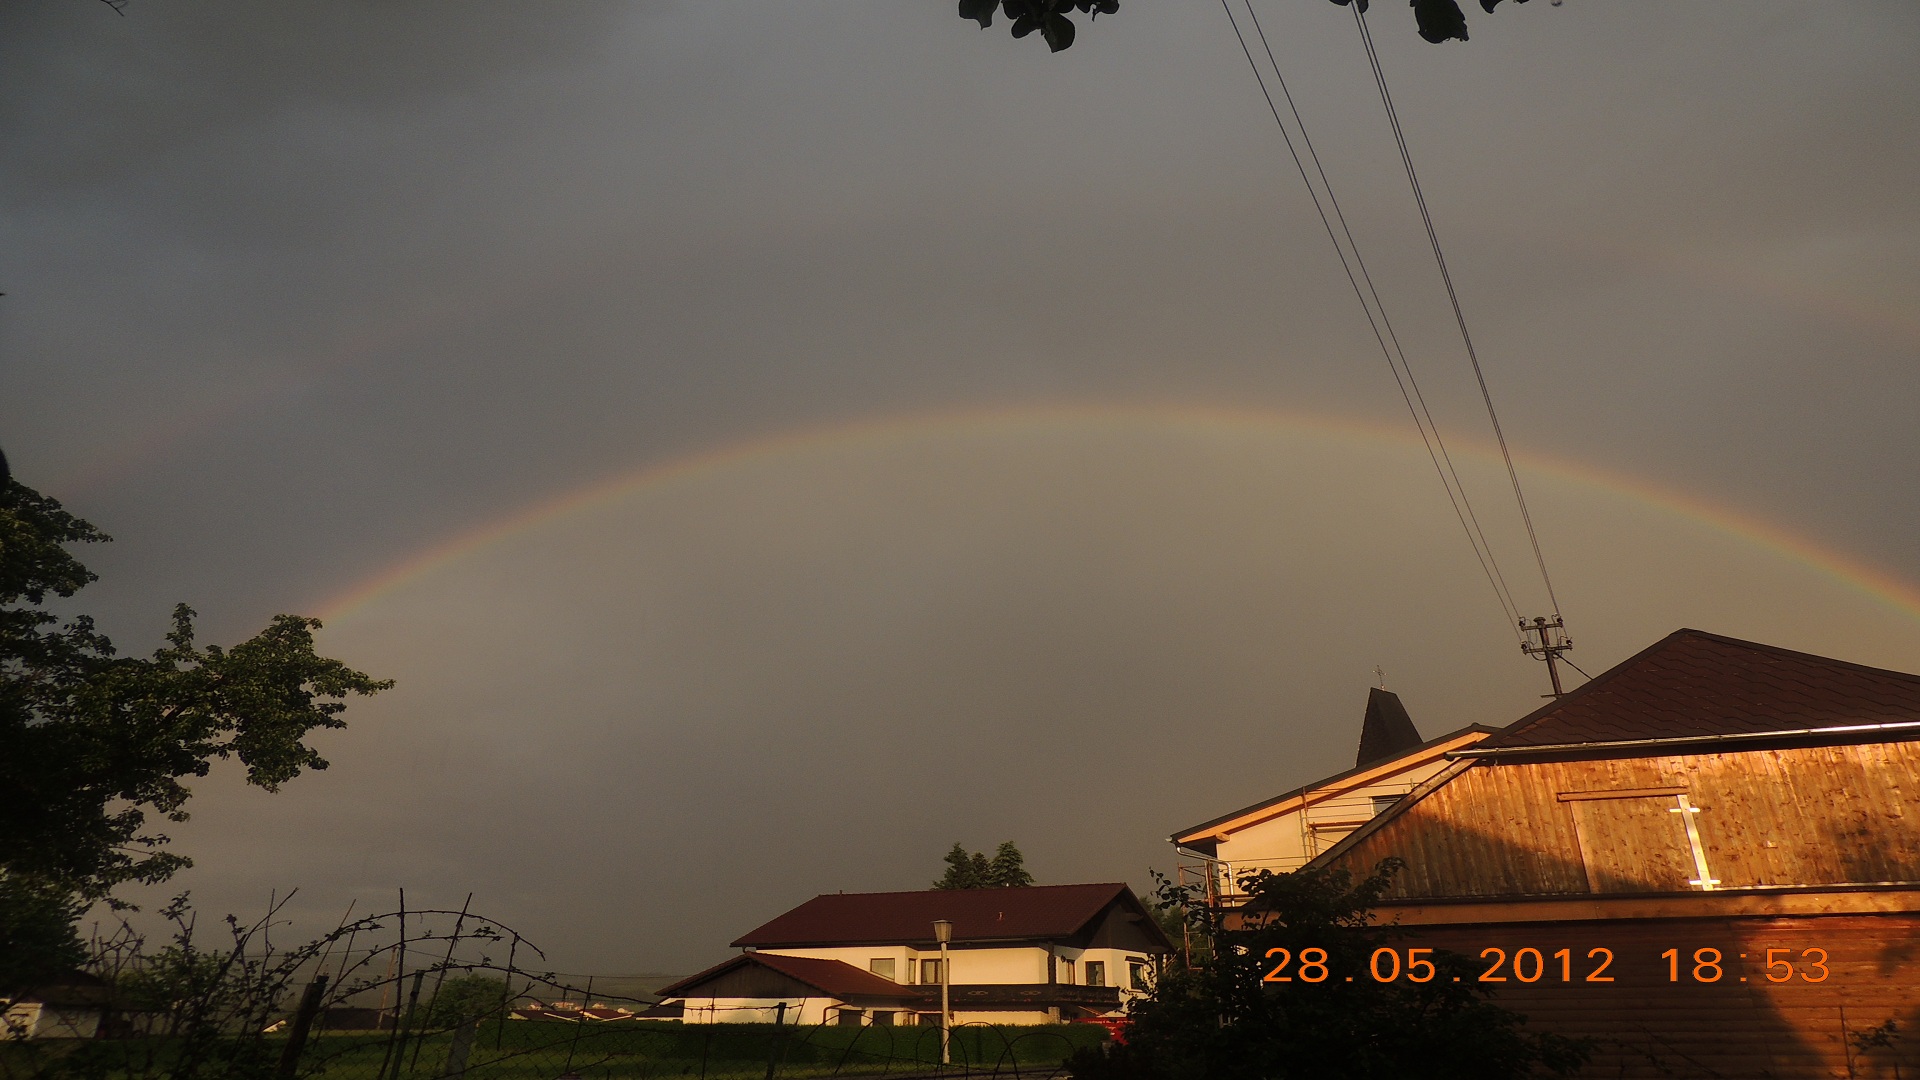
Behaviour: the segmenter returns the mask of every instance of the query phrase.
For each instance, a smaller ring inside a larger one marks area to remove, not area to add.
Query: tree
[[[0,871],[0,997],[40,982],[55,974],[79,968],[88,956],[73,928],[88,906],[68,890]]]
[[[1075,11],[1088,14],[1090,21],[1100,14],[1115,14],[1118,9],[1118,0],[959,0],[959,17],[977,22],[983,29],[991,27],[996,8],[1011,21],[1011,33],[1016,38],[1023,38],[1038,30],[1053,53],[1071,47],[1075,39],[1075,27],[1068,14]],[[1449,40],[1468,40],[1467,20],[1456,0],[1409,0],[1420,36],[1433,44]],[[1331,0],[1342,7],[1357,3],[1362,14],[1368,10],[1369,0]],[[1502,0],[1480,0],[1481,8],[1490,15]]]
[[[990,28],[997,8],[1011,21],[1011,36],[1021,39],[1038,30],[1052,52],[1059,52],[1071,46],[1075,37],[1075,26],[1067,14],[1076,10],[1089,15],[1090,21],[1102,13],[1112,14],[1118,11],[1118,0],[959,0],[960,17],[976,21],[983,29]]]
[[[988,888],[1023,887],[1034,884],[1033,876],[1024,868],[1024,857],[1013,842],[1007,841],[1000,844],[992,858],[980,852],[970,853],[957,841],[944,857],[947,869],[944,875],[933,883],[932,888],[941,890]]]
[[[1467,959],[1449,954],[1418,955],[1434,965],[1427,981],[1413,982],[1411,961],[1391,983],[1372,976],[1375,949],[1390,948],[1395,933],[1374,925],[1372,910],[1401,864],[1389,859],[1356,886],[1345,871],[1260,872],[1240,879],[1252,899],[1233,923],[1194,901],[1194,890],[1162,882],[1161,901],[1184,910],[1194,928],[1215,943],[1210,953],[1195,957],[1195,970],[1174,967],[1159,977],[1146,999],[1133,1006],[1126,1044],[1076,1055],[1070,1069],[1078,1080],[1268,1080],[1336,1076],[1358,1080],[1415,1076],[1437,1080],[1500,1080],[1541,1074],[1570,1075],[1585,1062],[1589,1049],[1572,1039],[1524,1031],[1524,1017],[1494,1005]],[[1288,982],[1263,981],[1284,960]]]
[[[1031,886],[1034,882],[1032,875],[1024,868],[1024,856],[1010,840],[999,845],[987,868],[986,883],[987,887],[1006,888]]]
[[[435,1029],[451,1028],[468,1021],[480,1019],[499,1012],[508,1001],[509,987],[504,979],[486,975],[469,973],[447,977],[434,995],[428,1008],[426,1026]]]
[[[258,635],[230,649],[196,644],[192,608],[176,605],[166,646],[147,659],[122,657],[84,614],[63,621],[45,608],[50,600],[65,600],[96,578],[67,548],[111,539],[91,524],[66,512],[58,502],[10,479],[0,490],[0,746],[0,933],[0,972],[13,988],[71,966],[78,912],[127,881],[160,882],[191,862],[166,848],[168,837],[147,829],[148,813],[183,822],[190,793],[182,778],[206,776],[215,760],[238,759],[249,783],[267,790],[328,763],[304,740],[314,729],[343,728],[344,697],[376,693],[393,685],[316,654],[312,634],[319,620],[280,614]]]
[[[990,864],[985,855],[978,853],[969,853],[957,840],[942,860],[948,865],[944,875],[933,883],[932,888],[940,890],[970,889],[986,887],[986,879]]]

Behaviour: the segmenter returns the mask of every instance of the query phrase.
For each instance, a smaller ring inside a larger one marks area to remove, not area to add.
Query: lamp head
[[[948,920],[942,919],[933,921],[933,926],[936,943],[945,944],[951,943],[953,923]]]

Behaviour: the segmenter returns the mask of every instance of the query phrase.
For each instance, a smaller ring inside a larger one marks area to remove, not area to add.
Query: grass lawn
[[[512,1021],[483,1023],[473,1038],[467,1064],[467,1080],[556,1080],[570,1074],[580,1078],[705,1077],[714,1080],[764,1080],[772,1063],[777,1077],[873,1076],[938,1071],[939,1029],[915,1027],[803,1027],[737,1024],[709,1025],[622,1021],[582,1023]],[[311,1038],[298,1075],[329,1080],[430,1080],[445,1075],[453,1036],[445,1031],[408,1039],[394,1064],[392,1033],[320,1033]],[[964,1025],[953,1032],[953,1069],[989,1075],[1047,1074],[1076,1048],[1105,1042],[1106,1031],[1091,1024],[1034,1026]],[[156,1040],[129,1039],[29,1048],[18,1044],[0,1049],[0,1078],[27,1077],[56,1059],[68,1073],[113,1080],[166,1076],[179,1050]],[[272,1035],[248,1041],[253,1067],[203,1072],[205,1076],[270,1075],[285,1043]]]

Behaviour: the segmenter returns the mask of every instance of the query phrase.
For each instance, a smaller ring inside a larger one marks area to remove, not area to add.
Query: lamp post
[[[951,980],[950,976],[948,947],[951,940],[953,924],[946,919],[933,921],[935,938],[940,947],[941,1021],[942,1065],[951,1064],[950,1041],[951,1015],[949,988]]]

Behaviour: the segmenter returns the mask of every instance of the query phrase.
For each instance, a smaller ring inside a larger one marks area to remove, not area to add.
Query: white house
[[[12,999],[0,998],[0,1039],[94,1038],[99,1030],[111,992],[111,985],[95,976],[75,971],[48,984],[34,988]]]
[[[820,895],[731,942],[743,954],[662,989],[661,996],[690,1023],[757,1022],[872,1024],[938,1023],[942,975],[934,922],[950,921],[951,1000],[955,1022],[1046,1023],[1117,1012],[1146,989],[1159,959],[1172,951],[1171,944],[1137,896],[1124,883]]]
[[[1182,880],[1204,885],[1210,899],[1231,901],[1238,898],[1237,877],[1264,869],[1279,873],[1297,869],[1328,850],[1450,764],[1447,754],[1475,745],[1496,732],[1495,728],[1476,724],[1424,742],[1397,695],[1380,688],[1370,688],[1355,768],[1301,787],[1173,834],[1170,838],[1179,856]]]

